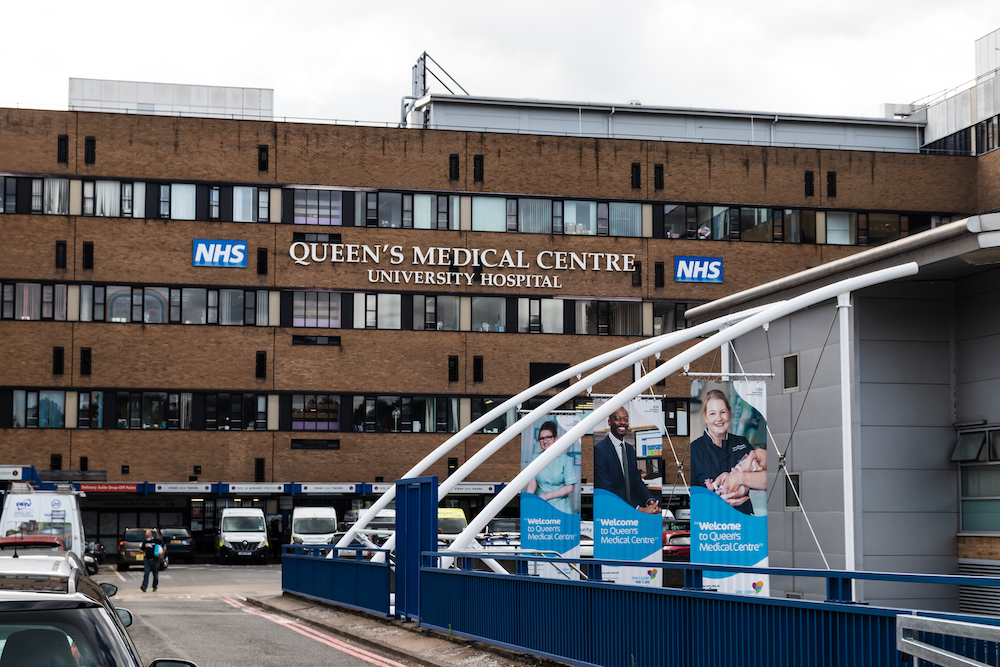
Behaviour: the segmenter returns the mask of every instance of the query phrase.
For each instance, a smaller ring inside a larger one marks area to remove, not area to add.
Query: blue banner
[[[563,554],[579,545],[580,515],[561,512],[546,501],[534,494],[520,493],[521,509],[521,544],[522,548],[544,551],[553,551]]]
[[[662,546],[662,520],[660,512],[653,514],[642,512],[629,505],[615,494],[603,489],[594,489],[594,557],[599,559],[640,561],[654,558],[658,561]]]
[[[746,515],[706,488],[691,486],[692,523],[691,528],[691,561],[697,563],[754,566],[765,565],[768,554],[767,539],[767,516]],[[751,576],[730,593],[754,595],[761,593],[766,584],[759,576]],[[705,571],[706,576],[715,579],[725,579],[736,578],[738,573]]]

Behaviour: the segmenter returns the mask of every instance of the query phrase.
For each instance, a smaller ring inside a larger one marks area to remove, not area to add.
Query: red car
[[[662,548],[662,561],[667,562],[673,561],[688,562],[690,559],[690,531],[671,530],[662,532],[663,545]]]

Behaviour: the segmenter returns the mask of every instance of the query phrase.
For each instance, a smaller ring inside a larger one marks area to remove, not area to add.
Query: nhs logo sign
[[[247,241],[200,239],[193,239],[193,266],[247,268]]]
[[[675,282],[696,282],[723,283],[723,263],[722,258],[712,257],[689,257],[675,256]]]

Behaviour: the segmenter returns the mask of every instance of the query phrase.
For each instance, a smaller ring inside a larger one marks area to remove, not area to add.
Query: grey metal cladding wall
[[[1000,393],[1000,310],[997,306],[1000,299],[1000,269],[966,278],[958,282],[956,289],[955,308],[956,334],[956,390],[957,402],[956,421],[985,419],[990,424],[1000,423],[1000,403],[995,399]]]
[[[858,495],[860,514],[858,567],[867,570],[955,573],[957,569],[958,492],[957,468],[949,461],[954,442],[951,367],[952,283],[905,282],[879,286],[855,295],[857,412],[855,416],[859,460]],[[873,604],[892,604],[903,598],[924,609],[957,609],[957,596],[927,587],[909,586],[891,589],[865,584],[865,599]]]

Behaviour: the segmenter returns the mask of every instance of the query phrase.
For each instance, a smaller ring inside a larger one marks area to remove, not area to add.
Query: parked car
[[[181,526],[163,526],[160,531],[166,546],[167,554],[174,560],[178,562],[183,561],[189,563],[195,562],[196,548],[195,541],[189,530],[185,527]]]
[[[687,530],[683,531],[663,531],[662,554],[662,560],[665,562],[686,562],[690,560],[690,531]]]
[[[147,530],[152,532],[153,538],[162,538],[158,529],[154,528],[129,528],[124,531],[122,538],[119,542],[117,551],[118,555],[117,570],[126,571],[132,565],[143,566],[144,553],[141,547],[145,539],[145,534]],[[166,570],[169,564],[169,551],[161,559],[160,570]]]
[[[66,551],[65,545],[62,538],[48,535],[11,535],[13,536],[0,537],[0,551]]]
[[[81,570],[79,557],[73,552],[40,552],[26,557],[0,559],[0,643],[3,647],[0,662],[5,665],[55,665],[69,667],[80,665],[135,667],[144,666],[126,629],[132,622],[133,616],[128,610],[116,608],[109,598],[118,591],[113,584],[97,584]],[[194,667],[193,663],[180,660],[155,660],[149,667]]]

